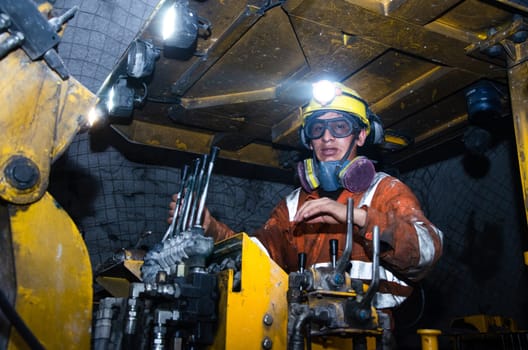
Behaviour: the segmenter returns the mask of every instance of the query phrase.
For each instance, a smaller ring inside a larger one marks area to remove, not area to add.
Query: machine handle
[[[353,246],[353,214],[354,202],[352,198],[348,198],[347,203],[347,231],[345,247],[343,254],[340,258],[335,269],[335,274],[343,274],[347,265],[349,261]]]

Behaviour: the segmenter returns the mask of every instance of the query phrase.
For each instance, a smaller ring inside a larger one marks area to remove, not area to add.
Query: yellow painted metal
[[[438,350],[438,337],[441,333],[441,331],[440,330],[430,329],[418,329],[417,332],[421,337],[421,342],[422,350]]]
[[[112,127],[128,141],[158,147],[199,154],[205,154],[209,153],[215,135],[186,129],[153,124],[138,120],[134,120],[129,125],[112,125]],[[221,150],[219,154],[220,158],[273,167],[280,167],[279,156],[279,151],[268,145],[256,143],[251,143],[237,151],[233,151]]]
[[[499,330],[503,332],[506,331],[514,332],[518,330],[517,324],[515,320],[511,318],[507,318],[502,316],[493,316],[481,314],[474,315],[466,316],[461,318],[455,319],[451,322],[451,326],[452,325],[460,323],[469,324],[473,326],[478,332],[483,333],[491,333],[499,331]]]
[[[141,260],[136,260],[131,258],[131,254],[129,250],[125,251],[126,256],[125,260],[99,273],[95,280],[99,284],[114,297],[123,297],[125,298],[129,296],[130,283],[141,281],[141,267],[145,261]]]
[[[403,147],[408,146],[409,142],[403,137],[401,137],[394,135],[388,135],[388,134],[384,136],[384,141],[387,143]]]
[[[233,273],[231,269],[220,274],[219,282],[220,286],[219,321],[219,327],[212,349],[261,349],[263,341],[271,341],[273,349],[286,349],[287,306],[286,293],[288,285],[288,275],[258,247],[245,233],[241,233],[229,240],[242,240],[241,291],[233,291]],[[272,320],[271,325],[266,325],[264,321],[265,317]]]
[[[31,61],[21,48],[0,59],[0,100],[2,104],[0,111],[0,126],[3,136],[0,146],[0,197],[12,203],[25,204],[38,200],[46,191],[51,163],[60,156],[80,129],[88,124],[87,116],[89,109],[96,104],[97,97],[72,77],[64,81],[42,60]],[[33,187],[26,189],[18,189],[7,181],[5,173],[6,167],[13,156],[24,157],[32,162],[38,170],[39,179]]]
[[[508,70],[509,82],[514,125],[520,174],[525,210],[525,218],[528,222],[528,137],[528,93],[526,87],[526,77],[528,77],[528,60],[524,60],[523,62],[516,65]],[[523,57],[528,56],[528,43],[524,43],[525,48],[519,52],[524,52]]]
[[[130,289],[130,282],[125,278],[102,276],[96,277],[96,282],[107,291],[114,297],[128,298]]]
[[[38,201],[29,205],[9,205],[10,219],[14,251],[17,289],[15,307],[19,314],[46,349],[90,349],[90,343],[92,308],[92,271],[88,253],[82,237],[71,219],[48,192]],[[26,349],[26,345],[16,331],[12,329],[7,349]]]
[[[338,332],[335,332],[336,336],[312,337],[312,349],[354,349],[354,337],[363,336],[367,339],[367,346],[366,350],[376,350],[376,337],[381,337],[382,332],[382,328],[372,329],[362,329],[358,328],[354,329],[343,329]],[[325,304],[331,303],[340,304],[347,298],[355,298],[357,295],[355,291],[344,292],[330,291],[315,291],[308,294],[308,302],[310,307],[316,309],[318,304],[322,302]],[[377,325],[379,324],[378,314],[373,306],[371,310],[373,317],[373,323]],[[368,288],[368,285],[364,284],[363,286],[365,293]]]
[[[219,321],[215,341],[211,348],[216,350],[221,349],[262,349],[264,341],[274,349],[287,349],[287,330],[288,308],[286,294],[288,287],[288,275],[272,260],[243,232],[227,240],[241,240],[242,250],[241,275],[241,287],[239,291],[233,290],[234,275],[232,270],[226,270],[219,274],[220,299],[219,304]],[[330,350],[353,349],[353,337],[344,338],[337,336],[312,340],[311,348],[315,350],[324,349]],[[367,349],[372,350],[376,348],[376,332],[372,331],[372,336],[367,336]],[[272,320],[271,324],[265,322],[263,319]],[[363,335],[369,332],[357,331]]]

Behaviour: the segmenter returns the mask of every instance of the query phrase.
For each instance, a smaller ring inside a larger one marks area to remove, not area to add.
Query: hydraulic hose
[[[27,326],[15,309],[8,300],[6,296],[2,290],[0,290],[0,308],[4,314],[27,344],[32,350],[43,350],[45,349],[32,332]]]
[[[291,331],[288,338],[288,345],[287,350],[305,350],[305,337],[303,332],[307,323],[312,317],[312,313],[310,309],[306,309],[295,318]]]

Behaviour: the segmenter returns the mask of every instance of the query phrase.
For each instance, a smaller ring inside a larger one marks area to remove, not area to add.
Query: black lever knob
[[[338,247],[338,240],[336,239],[331,239],[330,242],[330,254],[332,266],[332,268],[335,268],[336,266],[337,257]]]
[[[298,254],[298,268],[300,273],[303,273],[306,267],[306,253],[303,252]]]

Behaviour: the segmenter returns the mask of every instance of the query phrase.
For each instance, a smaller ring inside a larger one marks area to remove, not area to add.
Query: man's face
[[[353,142],[355,136],[354,134],[344,137],[335,137],[327,128],[321,137],[311,140],[310,145],[316,156],[319,161],[337,161],[342,159],[347,152],[352,142],[354,143],[353,148],[348,158],[352,159],[356,156],[357,150],[357,145],[362,146],[366,137],[365,130],[361,130],[355,141]],[[323,120],[327,121],[333,119],[342,118],[342,115],[336,112],[330,111],[316,118],[319,120]]]

